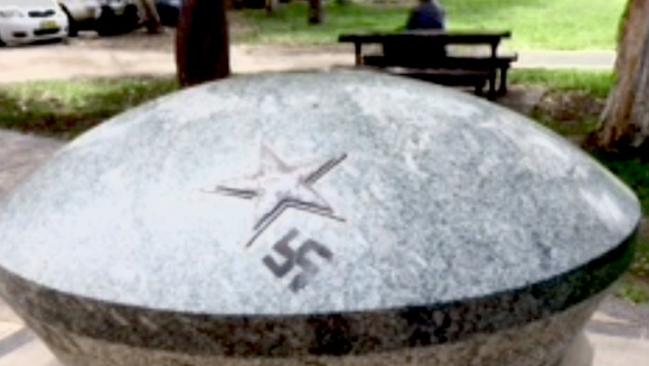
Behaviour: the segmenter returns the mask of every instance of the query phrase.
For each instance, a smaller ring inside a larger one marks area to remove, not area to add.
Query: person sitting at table
[[[445,46],[440,43],[432,43],[427,39],[413,39],[404,44],[399,41],[389,42],[383,43],[383,55],[387,63],[409,67],[418,67],[424,65],[428,65],[445,56],[446,52]],[[419,6],[412,10],[406,26],[406,31],[437,30],[444,30],[445,24],[445,13],[443,9],[436,0],[420,0]]]
[[[406,27],[407,30],[419,30],[423,29],[430,30],[445,30],[445,12],[441,5],[435,0],[420,0],[419,5],[411,11]]]

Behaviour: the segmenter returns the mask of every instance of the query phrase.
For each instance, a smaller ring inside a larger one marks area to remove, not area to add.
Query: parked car
[[[99,0],[58,0],[63,10],[67,14],[69,25],[69,36],[76,36],[79,30],[95,30],[97,24],[97,20],[101,14],[101,5]]]
[[[100,0],[101,6],[101,14],[98,20],[96,29],[100,35],[114,35],[129,32],[140,26],[140,19],[139,8],[136,0]]]
[[[173,27],[177,26],[180,15],[180,11],[182,6],[182,0],[156,0],[156,6],[162,25]]]
[[[42,40],[65,39],[68,34],[68,20],[66,15],[60,7],[56,0],[0,0],[0,44],[23,44]]]

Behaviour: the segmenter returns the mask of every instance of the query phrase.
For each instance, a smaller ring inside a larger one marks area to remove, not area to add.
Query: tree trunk
[[[274,14],[277,10],[279,6],[279,0],[265,0],[265,6],[266,12],[270,15]]]
[[[185,0],[181,12],[181,16],[177,31],[176,42],[176,58],[178,78],[181,86],[188,86],[223,78],[230,76],[229,47],[228,30],[225,7],[225,0]]]
[[[323,20],[322,0],[309,0],[308,19],[308,23],[314,25],[321,24]]]
[[[609,96],[608,102],[602,117],[602,124],[599,130],[591,137],[596,147],[606,150],[624,153],[646,151],[649,146],[649,0],[630,0],[623,24],[621,37],[616,64],[617,83]]]

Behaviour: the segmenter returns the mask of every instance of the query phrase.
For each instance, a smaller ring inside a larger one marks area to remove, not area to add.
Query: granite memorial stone
[[[476,98],[425,83],[366,72],[330,72],[239,77],[178,92],[118,116],[71,142],[0,205],[0,294],[67,366],[346,365],[555,366],[611,284],[628,268],[632,255],[632,240],[642,213],[633,192],[576,147],[519,115]]]

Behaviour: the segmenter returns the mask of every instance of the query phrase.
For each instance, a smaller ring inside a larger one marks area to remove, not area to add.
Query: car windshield
[[[0,0],[0,7],[50,7],[54,4],[53,0]]]

